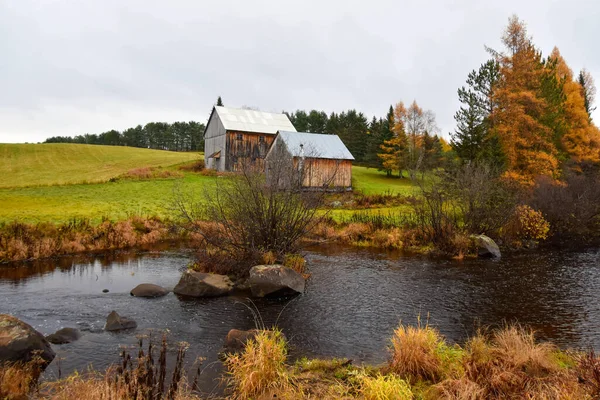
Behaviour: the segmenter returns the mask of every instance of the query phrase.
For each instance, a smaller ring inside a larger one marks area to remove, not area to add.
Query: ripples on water
[[[462,341],[480,326],[497,326],[507,322],[518,322],[536,329],[539,337],[553,341],[565,347],[600,347],[600,250],[561,253],[552,251],[520,254],[498,260],[467,260],[463,262],[416,257],[403,257],[399,254],[343,247],[314,248],[307,256],[311,277],[305,294],[290,301],[260,300],[254,302],[266,326],[277,324],[290,340],[293,356],[349,357],[358,362],[380,363],[386,360],[389,337],[399,322],[415,323],[417,314],[437,328],[451,341]],[[16,267],[0,267],[0,312],[16,315],[46,335],[66,326],[79,328],[83,334],[80,341],[57,347],[63,373],[83,369],[91,363],[100,370],[117,361],[121,345],[136,345],[135,333],[107,333],[102,330],[107,315],[112,309],[139,322],[136,333],[168,329],[173,340],[190,342],[189,360],[201,355],[208,358],[201,385],[211,391],[220,369],[216,356],[226,334],[231,328],[250,329],[256,325],[245,299],[233,297],[195,300],[180,300],[173,294],[157,299],[132,298],[128,292],[139,283],[152,282],[172,290],[190,259],[183,253],[167,253],[159,256],[148,254],[139,257],[103,258],[88,260],[64,258],[58,261],[29,264]],[[56,360],[47,374],[57,374]]]

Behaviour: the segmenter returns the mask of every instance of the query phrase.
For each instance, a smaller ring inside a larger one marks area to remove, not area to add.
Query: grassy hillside
[[[169,166],[197,159],[201,156],[197,153],[176,153],[164,151],[120,147],[72,144],[10,145],[0,144],[0,223],[18,220],[26,222],[65,222],[75,218],[88,218],[97,223],[103,218],[114,220],[124,219],[132,215],[151,216],[169,216],[168,208],[172,200],[174,189],[181,186],[202,196],[205,190],[214,188],[219,178],[186,172],[164,179],[136,180],[125,179],[109,182],[110,178],[119,176],[132,169],[147,166]],[[413,194],[416,188],[409,179],[389,178],[377,170],[353,166],[354,188],[368,194],[389,192],[407,195]],[[352,210],[335,210],[331,216],[339,219],[350,214]],[[386,213],[403,211],[397,208],[384,208],[367,211],[375,213]],[[80,184],[93,181],[102,183]]]
[[[118,176],[132,169],[142,167],[164,167],[198,159],[199,153],[184,153],[116,146],[87,145],[79,144],[0,144],[0,188],[57,185],[99,182],[105,182],[111,178]]]
[[[181,184],[185,191],[191,191],[201,197],[205,188],[215,187],[217,178],[188,173],[182,178],[177,178],[146,180],[122,180],[97,184],[83,184],[41,187],[8,188],[0,189],[0,222],[8,222],[16,220],[32,223],[41,222],[66,222],[74,218],[87,218],[96,223],[102,219],[121,220],[133,215],[148,216],[169,216],[168,208],[172,201],[174,190]]]
[[[418,191],[418,186],[408,178],[399,178],[398,176],[388,177],[385,173],[381,172],[376,169],[357,166],[352,166],[353,188],[367,194],[385,193],[388,192],[393,194],[412,195]]]

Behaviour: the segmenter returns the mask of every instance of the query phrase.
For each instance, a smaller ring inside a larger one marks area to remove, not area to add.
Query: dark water
[[[495,325],[516,321],[537,329],[540,338],[551,340],[564,347],[600,347],[600,249],[575,252],[538,252],[506,257],[499,261],[485,260],[447,261],[353,248],[331,247],[313,249],[307,257],[311,275],[305,294],[290,301],[262,300],[254,302],[266,326],[277,324],[291,341],[293,356],[348,357],[357,362],[379,363],[386,360],[389,337],[399,322],[414,323],[419,314],[442,332],[449,340],[461,342],[481,325]],[[128,292],[139,283],[150,282],[172,289],[190,259],[185,253],[165,253],[90,260],[62,259],[58,261],[0,268],[0,312],[16,315],[46,335],[66,326],[79,328],[84,334],[80,340],[71,344],[54,347],[61,358],[62,373],[83,369],[91,362],[97,370],[117,361],[120,345],[136,345],[136,334],[168,329],[173,342],[182,340],[190,343],[188,361],[197,356],[207,357],[201,385],[207,392],[213,389],[220,367],[216,356],[226,334],[231,328],[250,329],[256,325],[246,299],[233,297],[184,301],[172,294],[159,299],[142,299],[131,297]],[[109,333],[102,330],[107,314],[114,309],[122,315],[134,318],[139,323],[136,332]],[[51,376],[57,374],[58,366],[55,360],[47,372]]]

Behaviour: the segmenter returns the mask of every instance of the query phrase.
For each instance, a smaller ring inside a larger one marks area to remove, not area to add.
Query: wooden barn
[[[295,131],[294,127],[287,116],[282,113],[273,113],[244,109],[240,109],[218,106],[214,106],[204,132],[205,144],[205,159],[206,167],[220,171],[238,171],[242,165],[251,165],[259,169],[264,170],[264,159],[276,135],[279,130]]]
[[[341,189],[351,189],[352,183],[352,162],[354,158],[339,137],[335,135],[285,131],[281,130],[277,134],[265,160],[267,177],[272,176],[274,170],[280,171],[285,170],[285,164],[291,166],[293,170],[298,172],[297,179],[301,182],[303,187],[310,188]]]

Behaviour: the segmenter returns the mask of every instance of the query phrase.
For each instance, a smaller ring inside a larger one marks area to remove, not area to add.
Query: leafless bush
[[[499,171],[486,164],[476,163],[470,163],[449,170],[444,174],[442,183],[448,196],[460,212],[464,229],[470,233],[493,235],[509,220],[517,204],[518,194],[515,190],[507,185],[499,176]]]
[[[596,237],[600,235],[600,180],[597,176],[575,175],[569,175],[563,183],[554,182],[548,179],[539,179],[535,186],[531,202],[532,207],[541,211],[546,219],[550,223],[551,233],[554,238],[560,238],[564,239],[575,236],[582,237]]]
[[[217,179],[216,191],[205,191],[203,200],[193,196],[186,196],[180,189],[175,195],[175,208],[185,225],[203,237],[208,249],[215,254],[226,255],[232,260],[236,260],[238,271],[229,271],[243,274],[253,263],[260,262],[264,253],[273,252],[279,260],[284,258],[285,254],[298,252],[301,239],[311,231],[326,215],[318,213],[318,208],[323,204],[324,191],[305,191],[302,186],[302,176],[297,164],[286,158],[281,157],[270,163],[267,175],[253,166],[243,165],[238,174],[227,179]],[[207,224],[198,221],[212,221],[218,228],[205,229]]]
[[[412,205],[419,229],[424,239],[429,240],[441,251],[456,255],[468,251],[469,243],[465,236],[472,233],[479,234],[484,233],[491,236],[495,236],[511,217],[517,204],[518,196],[517,192],[506,185],[491,167],[481,164],[471,164],[456,167],[434,175],[430,180],[420,183],[421,193],[421,200]]]

